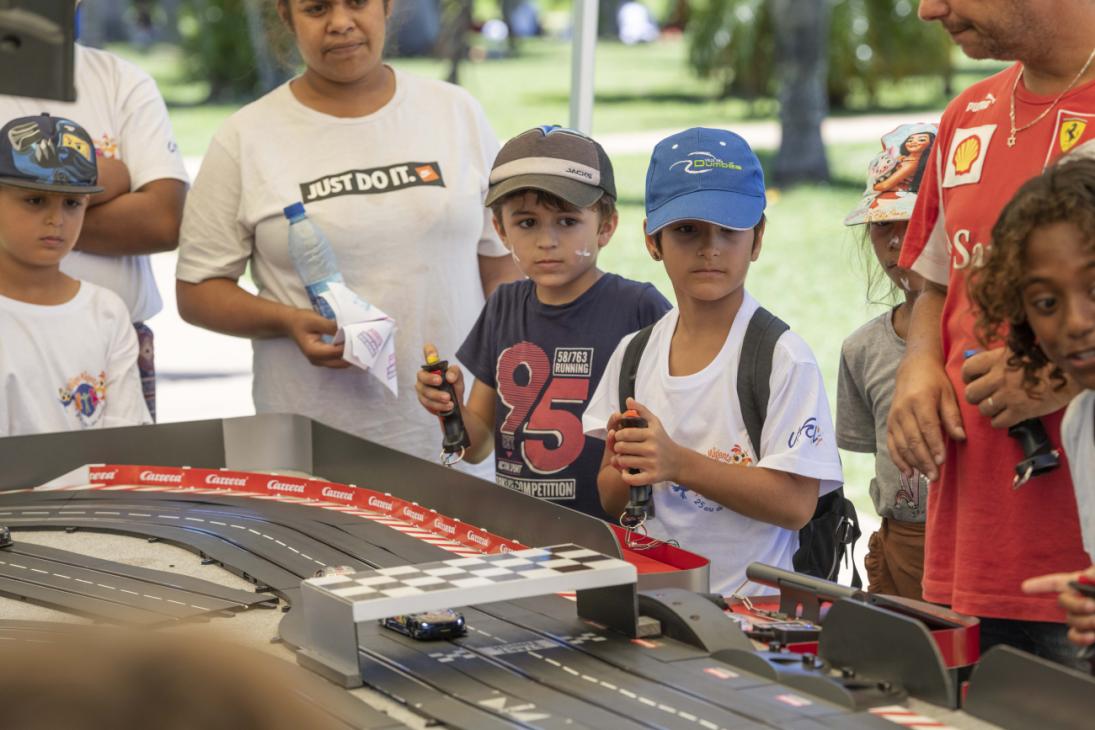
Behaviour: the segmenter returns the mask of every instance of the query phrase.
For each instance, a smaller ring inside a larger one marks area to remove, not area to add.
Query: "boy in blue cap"
[[[630,335],[619,344],[583,417],[586,433],[607,440],[597,484],[605,511],[619,516],[628,502],[630,486],[653,484],[654,515],[646,524],[650,536],[670,540],[711,559],[711,589],[724,594],[738,591],[745,582],[745,567],[755,560],[791,570],[800,530],[813,516],[819,496],[838,488],[843,478],[821,375],[808,345],[790,330],[775,339],[769,378],[746,391],[769,390],[758,444],[754,447],[739,399],[739,362],[747,329],[761,307],[743,288],[749,266],[760,254],[765,227],[765,189],[759,161],[741,136],[722,130],[693,128],[667,138],[655,146],[646,181],[646,244],[652,259],[664,262],[678,305],[654,326],[635,370],[634,397],[619,403],[618,383]],[[648,427],[616,429],[623,409],[636,409]]]
[[[59,265],[79,237],[90,194],[104,190],[97,183],[96,151],[88,133],[70,120],[43,115],[16,119],[0,128],[0,437],[110,426],[134,425],[151,422],[143,397],[137,366],[138,344],[125,303],[112,291],[66,276]]]

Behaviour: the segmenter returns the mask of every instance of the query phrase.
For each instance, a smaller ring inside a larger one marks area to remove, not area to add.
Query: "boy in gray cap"
[[[596,268],[597,253],[610,241],[617,225],[616,194],[611,163],[600,145],[582,133],[547,125],[526,131],[505,144],[493,165],[486,203],[492,210],[495,229],[528,279],[503,285],[492,295],[456,357],[476,378],[462,413],[471,443],[464,458],[477,463],[494,451],[496,459],[496,481],[503,486],[552,501],[601,518],[609,518],[600,506],[596,485],[601,443],[583,435],[581,416],[619,339],[659,319],[671,306],[651,284],[631,281]],[[453,405],[441,386],[440,375],[422,371],[416,385],[421,405],[434,414],[447,413]],[[453,364],[444,376],[463,402],[465,386],[461,369]],[[427,359],[437,351],[429,344],[425,346]]]

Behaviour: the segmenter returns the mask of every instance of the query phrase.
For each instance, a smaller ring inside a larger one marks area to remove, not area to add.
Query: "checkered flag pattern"
[[[416,612],[631,583],[636,582],[636,570],[630,563],[572,544],[554,546],[420,564],[369,570],[353,574],[307,579],[305,585],[352,604],[354,621],[363,621]]]

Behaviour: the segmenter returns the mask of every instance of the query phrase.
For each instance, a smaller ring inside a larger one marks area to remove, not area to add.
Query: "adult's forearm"
[[[215,278],[196,284],[180,281],[176,282],[178,308],[181,317],[189,323],[224,334],[250,338],[265,338],[286,336],[288,332],[288,318],[295,308],[256,296],[242,289],[233,279]]]
[[[906,357],[923,355],[931,358],[940,363],[943,363],[942,334],[941,325],[946,294],[946,290],[936,285],[926,284],[925,288],[917,298],[913,308],[906,340]]]
[[[84,252],[105,255],[142,255],[177,249],[186,186],[178,180],[157,180],[139,190],[116,197],[106,203],[88,208],[76,249]]]

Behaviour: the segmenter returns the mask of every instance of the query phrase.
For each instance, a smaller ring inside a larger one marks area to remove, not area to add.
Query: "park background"
[[[768,224],[762,254],[749,273],[747,289],[807,340],[819,362],[834,413],[841,341],[856,328],[894,303],[862,235],[863,230],[841,224],[864,190],[866,164],[880,150],[879,137],[902,122],[937,122],[948,98],[1002,66],[965,59],[939,28],[919,21],[912,0],[650,0],[642,7],[658,29],[645,43],[620,41],[620,0],[603,0],[595,59],[595,103],[591,131],[612,157],[619,194],[620,226],[598,261],[601,269],[655,284],[672,302],[673,293],[663,268],[648,258],[642,236],[644,178],[650,151],[659,138],[689,126],[718,126],[740,132],[759,153],[769,186]],[[81,22],[82,43],[109,49],[138,65],[158,82],[191,177],[196,175],[209,140],[226,116],[297,72],[291,38],[274,16],[274,0],[84,0]],[[568,122],[572,26],[571,3],[560,0],[395,0],[387,58],[392,65],[427,77],[456,80],[479,100],[501,141],[534,125]],[[239,416],[251,414],[249,342],[218,335],[181,323],[174,303],[174,252],[152,257],[166,308],[151,323],[156,335],[160,422]],[[847,493],[856,503],[866,535],[879,524],[866,490],[873,472],[873,456],[842,452]]]

